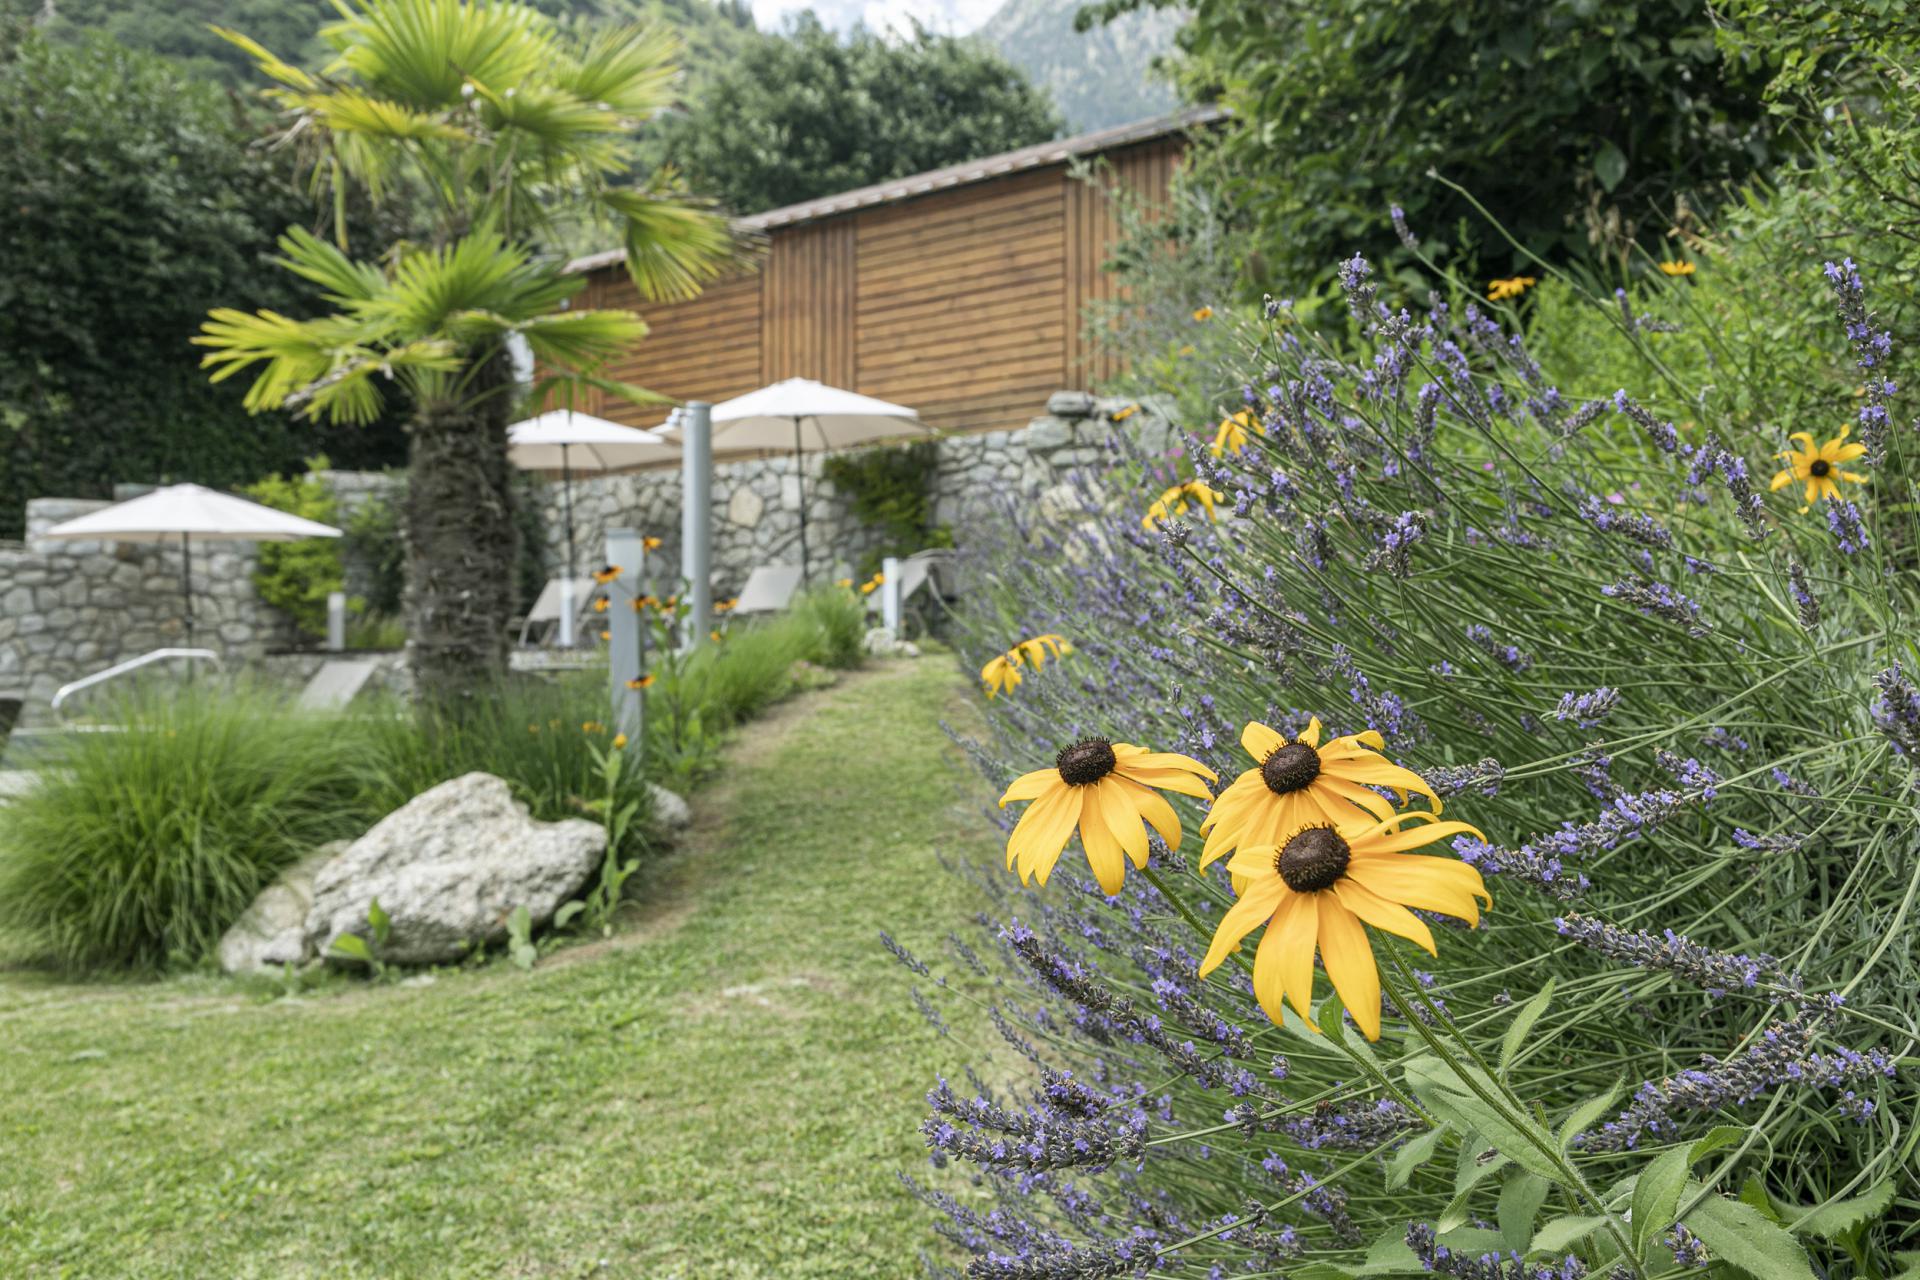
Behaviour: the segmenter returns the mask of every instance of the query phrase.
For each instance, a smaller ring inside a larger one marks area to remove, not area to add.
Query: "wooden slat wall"
[[[1055,389],[1088,387],[1116,373],[1111,355],[1090,350],[1081,335],[1082,312],[1090,301],[1115,297],[1114,280],[1100,269],[1118,232],[1106,196],[1057,167],[1022,172],[770,232],[767,254],[756,271],[713,284],[692,302],[643,305],[619,266],[595,272],[578,305],[635,308],[653,330],[610,373],[678,399],[723,400],[785,377],[808,377],[913,406],[934,426],[956,430],[1007,429],[1025,424]],[[1160,139],[1107,153],[1100,160],[1103,181],[1131,187],[1149,212],[1163,211],[1182,146],[1176,139]],[[656,425],[665,412],[598,397],[591,411],[634,425]]]

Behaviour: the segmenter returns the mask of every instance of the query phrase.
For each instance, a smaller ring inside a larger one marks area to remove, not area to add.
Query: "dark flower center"
[[[1344,875],[1350,860],[1350,846],[1332,827],[1309,827],[1293,836],[1276,856],[1276,870],[1290,890],[1300,893],[1316,892],[1329,888]]]
[[[1320,759],[1316,748],[1297,742],[1281,746],[1268,756],[1261,766],[1261,775],[1268,788],[1276,794],[1286,794],[1307,788],[1321,773]]]
[[[1817,459],[1810,464],[1809,471],[1810,475],[1817,478],[1827,477],[1831,470],[1831,464],[1823,459]]]
[[[1070,785],[1085,785],[1097,782],[1113,771],[1118,761],[1110,743],[1106,739],[1090,738],[1075,743],[1061,751],[1056,758],[1056,767],[1063,781]]]

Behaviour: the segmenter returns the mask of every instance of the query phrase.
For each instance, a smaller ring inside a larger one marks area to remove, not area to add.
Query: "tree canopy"
[[[751,213],[1047,140],[1061,127],[1051,103],[1016,68],[976,42],[937,36],[917,27],[912,37],[894,42],[861,28],[839,39],[808,13],[797,19],[786,34],[753,42],[713,74],[700,96],[699,109],[663,121],[659,152],[682,170],[692,188],[714,197],[734,213]]]

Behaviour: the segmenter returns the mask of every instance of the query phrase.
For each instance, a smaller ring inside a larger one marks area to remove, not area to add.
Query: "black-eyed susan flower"
[[[1209,306],[1203,306],[1193,311],[1192,316],[1193,320],[1197,322],[1205,322],[1213,318],[1214,310]]]
[[[581,727],[584,734],[595,735],[602,733],[605,727],[599,722],[590,720],[583,723]]]
[[[1195,503],[1204,509],[1209,520],[1215,519],[1215,505],[1223,501],[1226,495],[1197,480],[1173,486],[1164,491],[1149,507],[1141,522],[1143,528],[1149,531],[1170,519],[1186,514]]]
[[[1244,451],[1249,439],[1249,433],[1264,433],[1258,420],[1250,411],[1242,410],[1222,419],[1211,449],[1213,456],[1221,457],[1230,452],[1236,454]]]
[[[1349,1014],[1369,1040],[1379,1039],[1382,987],[1365,924],[1399,935],[1437,955],[1430,928],[1408,908],[1454,916],[1477,926],[1481,901],[1492,907],[1479,871],[1455,858],[1405,852],[1460,833],[1483,838],[1472,826],[1415,811],[1372,823],[1353,810],[1351,820],[1306,826],[1279,842],[1244,846],[1228,865],[1238,887],[1237,901],[1223,916],[1198,972],[1204,977],[1231,955],[1254,928],[1266,925],[1253,964],[1253,987],[1261,1007],[1278,1024],[1286,1001],[1310,1024],[1315,951]]]
[[[1839,435],[1817,446],[1809,433],[1793,433],[1788,439],[1800,442],[1800,448],[1784,451],[1779,454],[1789,465],[1774,475],[1769,488],[1777,491],[1797,481],[1805,483],[1805,500],[1809,505],[1822,499],[1838,500],[1841,495],[1837,481],[1843,479],[1851,483],[1865,484],[1867,476],[1841,469],[1841,465],[1863,455],[1867,450],[1864,444],[1846,442],[1851,426],[1843,426]]]
[[[1658,269],[1664,274],[1671,277],[1693,276],[1696,271],[1696,265],[1693,261],[1681,260],[1669,260],[1658,263]]]
[[[612,740],[611,745],[613,749],[617,750],[624,749],[628,744],[628,736],[624,733],[618,733]]]
[[[608,564],[595,571],[592,576],[595,582],[603,585],[613,581],[619,577],[622,572],[621,566]]]
[[[610,630],[603,630],[600,633],[599,637],[601,641],[609,641],[611,635]]]
[[[1292,743],[1267,725],[1252,721],[1244,727],[1240,743],[1257,766],[1240,774],[1215,800],[1200,829],[1206,838],[1201,860],[1202,867],[1236,848],[1280,845],[1294,832],[1315,824],[1339,824],[1367,818],[1380,822],[1394,816],[1394,804],[1372,788],[1385,787],[1397,792],[1403,805],[1410,793],[1425,795],[1438,813],[1441,802],[1423,778],[1377,754],[1385,745],[1377,730],[1341,737],[1320,746],[1322,725],[1316,717]]]
[[[594,612],[599,613],[606,613],[609,607],[609,601],[606,597],[602,596],[594,599],[592,606]]]
[[[859,589],[862,594],[870,594],[885,582],[885,572],[876,572],[870,579],[860,585]]]
[[[1185,755],[1150,752],[1130,744],[1089,737],[1060,751],[1054,767],[1023,774],[1008,787],[1000,802],[1002,808],[1013,801],[1032,801],[1011,834],[1007,849],[1007,868],[1017,869],[1024,884],[1036,880],[1044,886],[1076,827],[1095,878],[1108,895],[1122,889],[1127,861],[1144,868],[1148,855],[1147,823],[1173,849],[1182,839],[1178,816],[1159,790],[1169,790],[1205,799],[1210,794],[1201,779],[1216,780],[1211,770]]]
[[[1537,284],[1537,278],[1529,276],[1516,276],[1510,278],[1496,279],[1489,283],[1487,296],[1490,301],[1501,301],[1520,296],[1527,289]]]
[[[1139,404],[1131,403],[1109,414],[1109,420],[1113,422],[1123,421],[1139,412]]]
[[[651,686],[655,681],[656,677],[654,673],[649,673],[626,681],[626,687],[631,690],[642,690]]]
[[[736,597],[714,602],[713,607],[714,613],[724,613],[732,611],[737,605],[738,601]]]
[[[1021,659],[1017,649],[993,657],[983,667],[980,673],[987,695],[990,699],[1002,692],[1010,692],[1022,682]]]
[[[725,633],[717,629],[712,629],[709,634],[711,641],[717,645],[725,641]]]
[[[1057,658],[1073,653],[1073,645],[1059,634],[1046,633],[1021,641],[1014,649],[1037,670],[1043,666],[1049,651]]]
[[[662,539],[656,536],[647,536],[642,539],[642,546],[644,551],[653,551],[659,549],[663,544]]]
[[[854,585],[854,580],[850,577],[836,579],[835,585],[844,589],[851,589]]]

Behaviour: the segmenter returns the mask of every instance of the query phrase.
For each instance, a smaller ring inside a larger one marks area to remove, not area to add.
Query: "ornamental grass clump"
[[[1009,868],[978,868],[989,947],[950,937],[955,970],[925,1009],[958,1037],[969,994],[1033,1080],[1010,1084],[998,1049],[932,1089],[924,1132],[935,1164],[966,1168],[907,1179],[977,1277],[1309,1275],[1318,1280],[1438,1272],[1471,1280],[1649,1280],[1708,1265],[1773,1280],[1899,1276],[1916,1262],[1915,1048],[1920,1026],[1920,810],[1914,430],[1901,425],[1869,296],[1850,263],[1828,271],[1841,321],[1817,340],[1872,379],[1870,394],[1823,406],[1821,421],[1748,422],[1647,354],[1648,392],[1556,380],[1477,298],[1403,308],[1356,258],[1340,266],[1355,336],[1324,341],[1273,302],[1217,382],[1230,448],[1197,436],[1158,456],[1116,434],[1106,467],[1072,475],[1078,512],[1009,501],[999,543],[969,547],[972,595],[955,642],[970,671],[986,661],[988,739],[968,749],[1000,788]],[[1056,678],[1006,681],[990,662],[1034,635],[1073,636],[1074,659]],[[1757,483],[1802,432],[1806,440],[1776,491]],[[1218,498],[1175,513],[1164,495],[1191,484]],[[1647,314],[1639,332],[1717,345]]]

